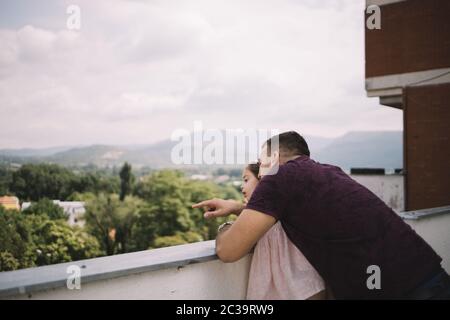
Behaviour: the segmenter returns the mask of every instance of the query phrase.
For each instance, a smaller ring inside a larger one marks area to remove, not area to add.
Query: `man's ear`
[[[273,151],[273,154],[271,158],[271,167],[273,167],[275,165],[279,165],[280,161],[280,155],[279,151],[275,151],[274,153]]]
[[[270,160],[270,168],[267,174],[272,175],[273,175],[277,174],[281,163],[280,155],[279,151],[275,151],[272,155],[271,159]]]

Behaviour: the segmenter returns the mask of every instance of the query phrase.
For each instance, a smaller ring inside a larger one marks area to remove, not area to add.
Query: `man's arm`
[[[223,262],[234,262],[240,259],[250,252],[253,247],[262,236],[276,223],[276,219],[266,214],[250,209],[244,209],[233,224],[224,228],[218,235],[216,239],[216,253]]]
[[[193,208],[205,208],[205,218],[210,218],[223,216],[227,216],[234,213],[239,216],[231,226],[225,226],[218,235],[216,239],[216,252],[220,259],[225,262],[233,262],[238,260],[250,252],[253,247],[257,242],[275,223],[276,219],[270,215],[251,209],[246,209],[242,203],[234,200],[211,199],[193,205]]]

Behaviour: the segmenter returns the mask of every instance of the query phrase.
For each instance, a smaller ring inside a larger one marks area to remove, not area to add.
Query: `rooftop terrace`
[[[249,254],[235,263],[222,263],[215,254],[215,241],[202,242],[111,256],[0,273],[0,298],[5,299],[226,299],[245,299],[249,268],[252,255]],[[401,217],[417,231],[443,258],[443,267],[450,273],[450,206],[400,213]],[[78,265],[81,276],[81,289],[68,289],[67,280],[69,275],[68,266]]]

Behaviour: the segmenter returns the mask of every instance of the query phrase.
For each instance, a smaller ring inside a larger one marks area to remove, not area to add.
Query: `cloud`
[[[317,1],[205,1],[100,1],[79,1],[82,22],[80,31],[67,30],[65,23],[67,2],[44,1],[42,7],[31,1],[26,4],[37,9],[24,11],[24,1],[19,1],[20,7],[12,2],[0,17],[18,12],[18,17],[4,19],[0,29],[0,110],[4,116],[0,117],[0,147],[34,147],[69,144],[109,143],[113,144],[153,142],[167,138],[178,128],[191,128],[194,120],[201,120],[210,129],[245,127],[288,129],[298,129],[307,134],[332,136],[360,128],[372,130],[383,129],[401,129],[401,112],[377,105],[377,100],[366,98],[364,90],[363,3],[337,0]],[[375,123],[374,118],[384,120]]]

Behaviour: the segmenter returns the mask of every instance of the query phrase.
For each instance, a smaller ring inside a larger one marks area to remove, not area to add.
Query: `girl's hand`
[[[243,204],[238,201],[234,200],[227,200],[215,198],[214,199],[206,200],[196,204],[192,205],[192,208],[203,208],[205,212],[204,216],[205,218],[222,217],[227,216],[233,214],[239,215],[245,207]]]

